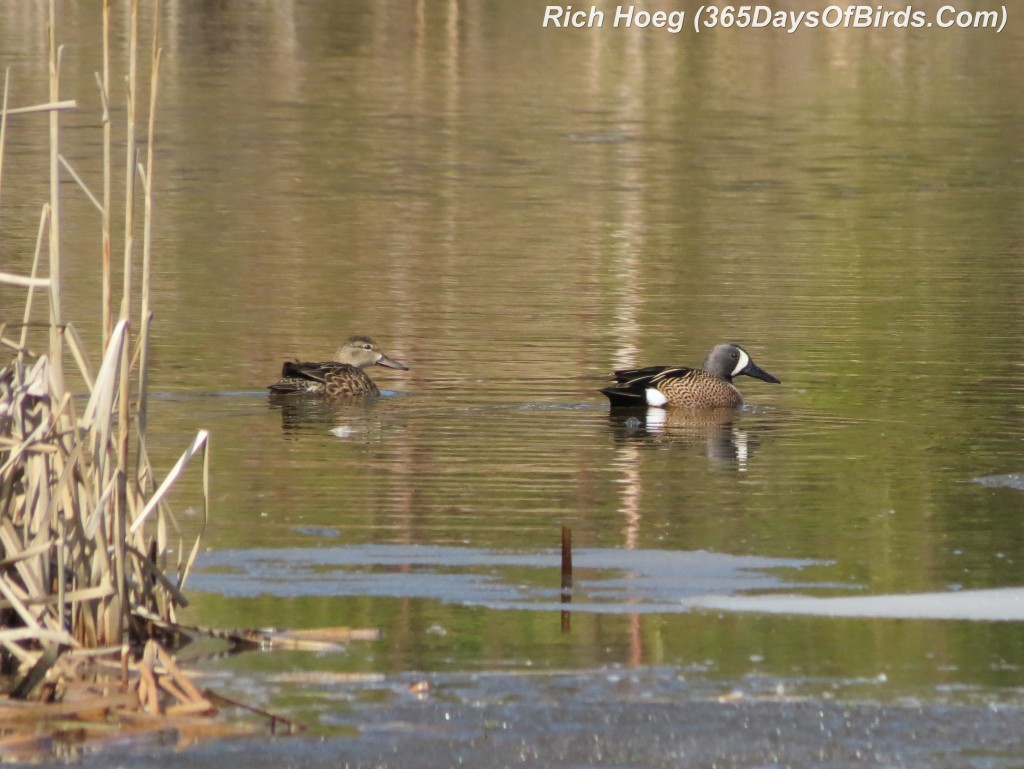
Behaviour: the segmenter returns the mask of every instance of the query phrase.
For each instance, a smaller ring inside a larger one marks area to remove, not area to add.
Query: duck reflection
[[[375,412],[373,399],[338,400],[300,394],[282,396],[271,394],[268,402],[270,410],[279,410],[281,415],[282,432],[286,434],[329,432],[340,438],[362,436],[379,431],[379,420],[374,416]]]
[[[612,408],[609,413],[609,423],[616,441],[666,443],[703,446],[708,460],[745,473],[751,455],[759,444],[759,436],[768,426],[754,424],[742,425],[744,411],[731,408],[713,409],[669,409],[653,407],[644,409]]]

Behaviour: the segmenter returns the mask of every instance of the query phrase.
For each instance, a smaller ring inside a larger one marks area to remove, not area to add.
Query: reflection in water
[[[622,442],[652,442],[702,446],[708,459],[715,465],[742,473],[746,472],[753,452],[760,444],[760,436],[772,428],[762,421],[740,427],[744,411],[736,409],[707,409],[703,410],[648,408],[644,409],[610,409],[608,419],[616,440]]]
[[[850,595],[850,586],[810,580],[800,573],[820,563],[807,560],[742,557],[706,552],[677,552],[661,550],[581,549],[574,552],[571,607],[574,612],[622,614],[684,612],[700,609],[781,614],[989,621],[1019,621],[1024,619],[1024,588],[878,595]],[[564,618],[568,602],[563,559],[562,583],[554,576],[559,570],[559,552],[513,553],[458,547],[404,545],[346,547],[333,544],[314,548],[206,552],[199,559],[192,587],[236,598],[247,598],[267,594],[291,598],[306,596],[347,596],[418,597],[456,604],[560,613]],[[323,538],[321,530],[308,530],[309,537]],[[844,593],[824,596],[810,594],[823,591]]]
[[[275,548],[236,551],[226,550],[202,554],[192,581],[193,589],[239,598],[267,595],[292,598],[307,596],[371,596],[397,598],[424,598],[452,604],[482,606],[503,610],[520,609],[563,613],[566,609],[564,588],[559,581],[559,551],[524,553],[449,546],[405,545],[347,546],[321,543],[321,547]],[[800,571],[816,564],[808,560],[732,556],[718,553],[583,548],[573,551],[572,611],[621,614],[688,611],[687,602],[702,597],[839,587],[831,583],[817,583],[799,578]]]
[[[988,622],[1024,622],[1024,587],[1009,587],[1000,589],[887,595],[825,597],[802,595],[711,596],[686,599],[690,607],[729,611],[838,617],[882,618],[977,621]]]
[[[638,548],[642,519],[642,487],[639,466],[639,448],[633,443],[627,443],[617,454],[614,465],[619,477],[620,486],[618,512],[624,523],[624,546],[631,550]]]
[[[986,487],[995,488],[1002,487],[1020,490],[1024,490],[1024,473],[1010,473],[997,475],[981,476],[972,478],[972,481]]]
[[[269,409],[280,411],[282,432],[286,434],[329,432],[339,438],[365,438],[371,434],[378,435],[381,425],[375,409],[376,398],[333,399],[303,394],[276,395],[271,394],[268,399]]]

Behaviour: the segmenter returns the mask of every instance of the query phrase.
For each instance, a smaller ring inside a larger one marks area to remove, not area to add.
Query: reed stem
[[[3,167],[4,150],[6,143],[6,135],[8,99],[10,74],[10,68],[5,68],[5,74],[2,104],[0,104],[0,191],[2,191]]]
[[[0,365],[0,670],[34,668],[47,648],[132,644],[134,649],[157,633],[175,633],[175,607],[186,604],[182,589],[199,551],[199,536],[189,552],[178,546],[176,564],[168,575],[168,526],[175,524],[164,500],[172,486],[192,460],[201,454],[204,526],[209,502],[209,436],[202,430],[152,494],[143,492],[155,476],[145,450],[151,293],[155,120],[161,52],[158,43],[159,25],[154,19],[146,159],[140,164],[135,140],[138,18],[138,0],[131,0],[128,17],[129,52],[127,69],[124,275],[119,319],[111,325],[110,273],[112,202],[109,0],[103,2],[104,63],[102,75],[97,74],[102,103],[104,189],[101,203],[60,153],[60,112],[76,105],[59,97],[61,50],[58,46],[56,0],[49,0],[49,96],[46,104],[8,109],[9,74],[6,78],[0,116],[0,169],[11,115],[21,115],[27,123],[46,113],[49,127],[49,199],[42,206],[30,276],[0,272],[0,283],[26,288],[26,302],[19,335],[4,336],[6,318],[0,318],[0,349],[13,351],[9,365]],[[95,374],[75,328],[61,317],[61,169],[77,182],[86,202],[100,211],[103,281],[102,362]],[[133,336],[132,290],[135,179],[142,187],[144,208],[139,333]],[[35,292],[45,289],[49,302],[47,354],[37,355],[29,349],[30,330],[44,325],[32,321]],[[89,395],[84,409],[64,386],[65,346]],[[131,367],[139,364],[139,402],[133,414]],[[133,468],[129,462],[132,440],[139,447]]]
[[[51,315],[49,353],[50,364],[49,373],[56,395],[63,395],[64,383],[62,359],[61,259],[60,242],[60,175],[59,152],[59,112],[49,111],[49,163],[50,185],[49,245],[50,311]],[[51,103],[59,102],[59,67],[60,53],[57,43],[57,23],[56,0],[49,0],[48,32],[49,54],[49,98]]]
[[[139,172],[143,179],[144,201],[141,307],[140,311],[141,325],[139,340],[140,356],[139,379],[139,393],[137,411],[137,425],[139,437],[138,457],[143,455],[142,436],[146,434],[147,419],[149,333],[152,319],[149,300],[151,272],[152,210],[156,106],[157,102],[161,50],[158,46],[159,34],[159,0],[154,0],[154,15],[152,40],[149,114],[147,128],[147,145],[145,170]],[[143,485],[145,462],[138,461],[138,484]]]
[[[102,287],[101,310],[101,331],[102,345],[101,349],[105,351],[110,337],[112,320],[111,293],[111,156],[112,128],[109,105],[110,85],[110,67],[109,0],[103,0],[102,9],[102,79],[98,78],[101,96],[103,136],[103,191],[101,225],[101,279]]]

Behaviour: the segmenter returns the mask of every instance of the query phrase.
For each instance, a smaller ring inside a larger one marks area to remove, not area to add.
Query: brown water
[[[255,680],[253,696],[309,719],[323,733],[338,728],[332,692],[267,682],[293,669],[385,675],[367,700],[389,699],[394,680],[443,673],[664,666],[729,688],[763,675],[819,693],[835,688],[876,702],[910,695],[928,702],[1024,701],[1024,637],[1019,619],[1004,622],[795,617],[686,607],[687,596],[772,591],[851,596],[1017,587],[1024,583],[1024,496],[1018,487],[971,479],[1022,472],[1024,431],[1024,200],[1024,32],[1014,16],[1005,31],[813,30],[790,35],[750,29],[710,34],[540,29],[542,7],[533,4],[306,2],[264,5],[165,3],[161,19],[164,51],[158,119],[152,452],[166,468],[200,426],[213,432],[214,509],[188,621],[219,626],[381,626],[385,638],[338,655],[255,654],[210,666]],[[598,389],[616,366],[699,362],[715,342],[739,340],[782,385],[737,381],[750,406],[728,424],[636,425],[611,418]],[[324,359],[351,333],[369,333],[411,370],[372,372],[389,396],[370,407],[278,407],[262,394],[285,358]],[[42,121],[12,118],[0,203],[2,270],[27,272],[45,183]],[[98,27],[93,3],[66,6],[63,91],[82,107],[65,118],[66,155],[98,189]],[[66,312],[95,349],[98,332],[98,216],[71,184],[65,187]],[[17,3],[0,5],[0,66],[11,67],[12,106],[45,100],[44,9]],[[582,551],[570,633],[562,632],[556,547],[564,524]],[[20,314],[21,294],[0,289],[0,321]],[[196,504],[194,478],[175,494],[179,511]]]

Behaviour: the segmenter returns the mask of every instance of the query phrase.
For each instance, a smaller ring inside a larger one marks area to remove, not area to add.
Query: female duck
[[[373,365],[378,365],[401,370],[408,370],[407,366],[385,355],[373,340],[365,336],[353,336],[345,341],[339,349],[335,361],[315,362],[285,361],[282,370],[282,379],[268,388],[272,395],[283,395],[299,393],[321,395],[332,398],[377,397],[380,393],[379,388],[363,369]]]

